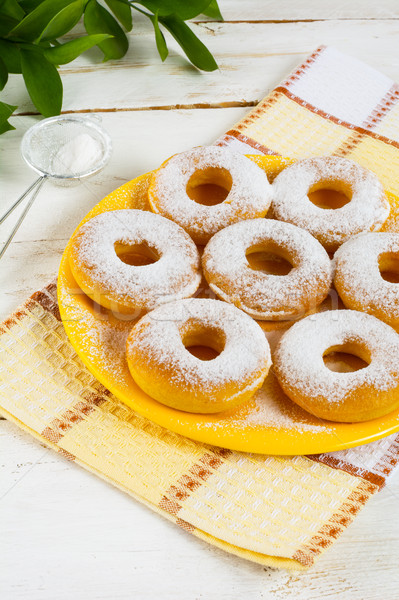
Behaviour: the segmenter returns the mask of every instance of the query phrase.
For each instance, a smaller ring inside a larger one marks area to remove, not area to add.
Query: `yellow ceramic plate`
[[[262,389],[244,406],[214,415],[199,415],[176,410],[163,405],[146,395],[135,383],[130,375],[125,358],[125,340],[134,321],[121,320],[110,312],[93,304],[91,300],[81,292],[73,277],[68,264],[69,244],[62,257],[58,283],[58,296],[61,315],[67,335],[80,358],[96,378],[120,400],[145,417],[173,431],[199,441],[240,451],[269,454],[294,455],[318,453],[342,449],[370,442],[399,430],[399,411],[395,411],[381,418],[362,423],[346,424],[323,421],[312,416],[295,405],[283,394],[272,372],[270,373]],[[82,223],[102,212],[126,208],[149,209],[146,195],[150,174],[146,174],[124,185],[113,192],[91,210]],[[275,157],[254,157],[250,157],[273,178],[289,161]],[[262,323],[272,347],[287,325],[275,325]],[[390,196],[394,209],[386,228],[394,230],[398,199]]]

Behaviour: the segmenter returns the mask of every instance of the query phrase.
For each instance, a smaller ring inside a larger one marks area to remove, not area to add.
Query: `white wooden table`
[[[324,598],[360,600],[399,599],[399,476],[374,498],[346,532],[309,572],[296,574],[261,567],[229,555],[194,538],[87,472],[41,446],[11,423],[0,420],[0,598],[5,599],[53,600],[196,599],[218,600],[271,598],[277,600],[291,598],[310,600]],[[150,24],[139,19],[134,30],[128,55],[121,62],[101,64],[96,50],[62,69],[65,92],[64,110],[72,112],[97,111],[114,141],[114,155],[108,167],[95,179],[75,188],[45,187],[0,265],[0,319],[17,306],[27,295],[49,281],[57,271],[62,250],[77,223],[98,200],[125,181],[153,168],[174,152],[210,142],[240,118],[316,46],[327,43],[362,59],[399,81],[399,5],[397,0],[381,0],[377,3],[366,0],[280,0],[220,0],[226,23],[196,22],[193,27],[215,55],[221,70],[203,75],[187,64],[173,44],[170,58],[162,65],[155,51]],[[19,144],[24,131],[38,119],[20,81],[14,76],[3,99],[19,106],[19,115],[12,119],[17,130],[0,137],[0,189],[2,209],[35,178],[19,156]],[[0,241],[4,241],[10,224],[0,227]]]

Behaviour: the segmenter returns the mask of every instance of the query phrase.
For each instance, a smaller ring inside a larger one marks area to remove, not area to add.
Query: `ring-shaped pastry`
[[[302,316],[322,302],[328,294],[332,279],[332,269],[331,262],[327,253],[317,240],[304,230],[290,224],[269,219],[254,219],[236,224],[222,230],[213,237],[205,248],[202,259],[203,271],[210,287],[218,297],[237,306],[255,318],[263,320],[283,320]],[[287,275],[275,275],[253,269],[246,258],[251,252],[264,252],[282,257],[293,266]]]
[[[271,186],[264,171],[245,156],[222,147],[210,146],[196,148],[174,156],[165,162],[153,175],[149,188],[149,200],[152,210],[176,222],[186,230],[197,244],[204,245],[217,232],[227,226],[245,219],[250,219],[265,216],[271,203]],[[201,204],[190,197],[190,191],[202,186],[212,186],[213,184],[225,190],[226,196],[223,201],[213,205]]]
[[[249,399],[262,384],[271,365],[269,344],[259,325],[247,315],[233,306],[217,300],[196,298],[171,303],[158,308],[141,318],[133,328],[127,340],[127,360],[130,371],[137,384],[151,397],[168,406],[185,411],[199,413],[214,413],[233,407]],[[193,355],[187,348],[200,345],[210,347],[220,354],[210,360],[203,360]]]
[[[398,283],[383,279],[382,272],[399,272],[399,233],[363,233],[349,240],[339,248],[334,257],[336,269],[334,283],[341,298],[347,308],[358,310],[371,314],[384,321],[396,329],[399,328],[399,288]]]
[[[399,406],[399,335],[388,325],[371,315],[351,310],[338,310],[319,313],[306,318],[293,325],[282,337],[273,357],[274,370],[282,388],[291,399],[307,411],[323,419],[341,422],[356,422],[370,420],[388,413]],[[368,363],[366,367],[353,372],[334,372],[327,367],[323,360],[323,356],[335,351],[339,351],[356,355]]]
[[[176,224],[158,215],[144,211],[132,209],[105,212],[94,217],[79,228],[71,240],[69,259],[70,267],[78,285],[92,300],[109,309],[126,314],[131,314],[143,310],[149,310],[163,303],[191,296],[196,292],[201,280],[199,253],[194,243],[185,231]],[[129,264],[128,255],[137,255],[143,259],[143,264]]]
[[[349,160],[339,157],[319,157],[301,160],[287,167],[278,175],[273,184],[273,194],[272,213],[275,218],[291,223],[307,230],[329,251],[333,252],[350,237],[364,231],[379,231],[389,214],[390,207],[379,180],[372,172]],[[350,200],[339,208],[321,208],[310,201],[308,194],[323,189],[328,189],[340,192]]]

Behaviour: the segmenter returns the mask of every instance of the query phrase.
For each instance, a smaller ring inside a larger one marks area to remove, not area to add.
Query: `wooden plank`
[[[197,145],[210,143],[244,115],[247,109],[233,108],[220,110],[158,111],[107,113],[103,115],[103,125],[111,135],[114,148],[112,159],[102,173],[73,187],[59,187],[49,183],[44,186],[31,210],[1,262],[0,277],[0,320],[5,317],[32,292],[46,284],[55,275],[63,249],[72,232],[86,213],[105,195],[125,182],[156,167],[170,155]],[[1,173],[0,212],[2,213],[23,190],[29,186],[36,176],[26,165],[20,155],[19,147],[22,135],[28,127],[37,121],[37,117],[19,117],[18,129],[0,137],[0,157]],[[0,227],[0,241],[4,241],[13,224],[12,217]],[[14,221],[19,212],[15,211]]]
[[[366,20],[346,21],[326,21],[291,23],[203,23],[193,25],[194,30],[208,46],[220,64],[220,70],[212,73],[201,73],[189,65],[174,42],[170,42],[171,55],[162,66],[156,51],[150,23],[140,21],[131,36],[131,45],[127,55],[121,61],[101,63],[97,48],[61,69],[64,85],[64,111],[113,110],[133,110],[166,107],[253,105],[263,98],[275,85],[320,44],[330,44],[375,66],[394,79],[399,79],[399,69],[397,61],[392,60],[392,50],[396,45],[399,34],[399,20],[370,21]],[[28,97],[21,78],[13,74],[2,95],[2,100],[19,106],[18,112],[30,112],[35,110]]]
[[[308,0],[304,3],[297,0],[285,0],[278,2],[274,0],[236,0],[218,0],[225,21],[282,21],[346,19],[372,19],[399,18],[399,6],[396,0],[383,0],[379,3],[362,0],[334,0]],[[195,19],[203,21],[207,18],[202,16]]]
[[[2,559],[0,574],[1,598],[16,600],[109,600],[152,599],[173,600],[229,600],[233,598],[283,600],[290,598],[301,600],[318,600],[331,597],[335,600],[376,600],[396,598],[399,581],[397,558],[399,550],[399,520],[390,517],[397,513],[397,500],[399,493],[399,477],[392,479],[386,488],[374,498],[340,539],[308,573],[294,573],[262,567],[230,555],[196,539],[101,480],[43,447],[11,423],[2,420],[0,427],[1,476],[0,481],[1,515],[0,555]]]

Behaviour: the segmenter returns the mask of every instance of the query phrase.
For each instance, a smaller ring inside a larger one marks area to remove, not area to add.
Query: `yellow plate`
[[[69,243],[64,252],[60,267],[58,283],[58,297],[61,316],[68,336],[76,352],[93,375],[120,400],[145,417],[168,429],[201,442],[241,451],[267,454],[296,455],[319,453],[347,448],[373,441],[399,430],[399,411],[395,411],[381,418],[362,423],[346,424],[324,421],[312,416],[295,405],[282,392],[272,372],[270,373],[262,389],[244,406],[214,415],[199,415],[176,410],[163,405],[149,397],[135,384],[128,370],[124,349],[124,343],[134,321],[121,320],[106,310],[94,305],[90,299],[81,292],[72,275],[68,262]],[[106,211],[128,208],[149,210],[146,194],[151,173],[145,174],[115,190],[91,210],[81,224],[96,215]],[[290,161],[276,157],[250,157],[273,178]],[[287,325],[261,323],[273,347]],[[394,231],[398,199],[389,194],[394,210],[385,228]]]

